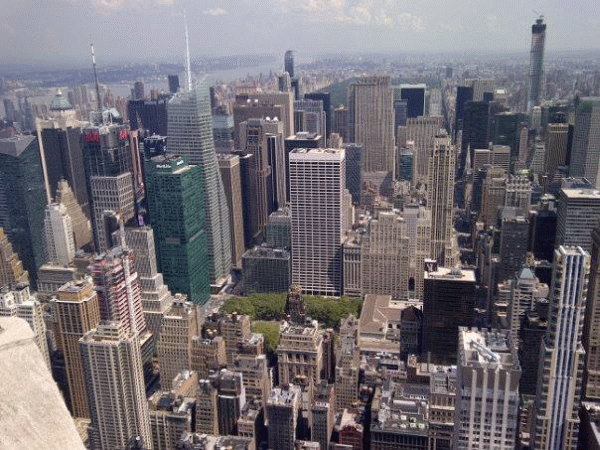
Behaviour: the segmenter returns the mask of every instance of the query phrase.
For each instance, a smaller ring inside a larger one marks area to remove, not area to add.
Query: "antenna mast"
[[[97,73],[96,66],[95,54],[94,51],[93,42],[90,43],[92,59],[94,76],[95,80],[95,87],[96,95],[97,99],[98,111],[101,111],[102,107],[101,104],[101,100],[99,86]]]
[[[189,37],[187,19],[186,13],[184,10],[184,24],[185,28],[186,50],[186,65],[187,79],[188,89],[191,90],[192,88],[191,67],[190,56]]]

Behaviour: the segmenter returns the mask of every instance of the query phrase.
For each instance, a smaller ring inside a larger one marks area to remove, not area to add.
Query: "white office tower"
[[[148,406],[146,398],[140,341],[148,335],[142,311],[141,296],[137,273],[133,268],[134,255],[127,246],[117,247],[110,252],[96,259],[90,269],[98,299],[101,323],[85,334],[79,341],[86,383],[91,421],[89,435],[93,450],[109,450],[127,448],[133,439],[140,438],[142,448],[152,448]],[[124,239],[125,231],[121,228],[121,238]]]
[[[364,77],[351,84],[349,90],[349,142],[364,145],[362,168],[365,173],[365,178],[380,183],[377,187],[380,192],[390,188],[394,176],[395,162],[393,92],[391,87],[389,75],[378,77]]]
[[[292,284],[301,285],[304,293],[337,296],[341,295],[342,283],[342,241],[344,236],[347,211],[344,207],[344,199],[346,170],[345,149],[296,149],[289,154],[290,194],[292,231]]]
[[[151,448],[152,444],[148,408],[145,391],[140,345],[137,333],[132,333],[120,323],[115,321],[101,323],[97,328],[84,335],[80,341],[91,419],[89,437],[93,450],[127,449],[132,440],[139,436],[142,440],[143,448]]]
[[[549,321],[545,337],[542,341],[535,407],[535,432],[533,448],[537,450],[575,450],[578,444],[579,420],[579,406],[582,389],[582,382],[585,354],[582,344],[582,332],[583,328],[590,267],[590,255],[580,247],[568,247],[560,246],[555,252],[549,312]]]
[[[427,206],[431,211],[431,258],[437,260],[440,266],[445,266],[445,251],[452,248],[454,184],[456,159],[455,150],[448,135],[438,135],[433,140],[433,150],[429,160],[429,167],[427,193]]]
[[[37,345],[41,353],[48,368],[50,368],[50,359],[46,335],[46,326],[44,320],[43,306],[39,302],[31,293],[28,285],[21,283],[17,283],[12,290],[5,290],[0,292],[0,317],[17,317],[23,319],[28,323],[34,334],[33,339]]]
[[[208,239],[208,252],[211,262],[211,284],[222,285],[230,274],[231,266],[231,248],[229,224],[229,212],[214,146],[209,91],[205,80],[201,80],[190,89],[182,89],[168,102],[168,152],[186,157],[189,163],[198,165],[202,168],[204,184],[205,208],[205,227]]]
[[[459,330],[459,342],[457,360],[457,380],[454,431],[454,450],[513,450],[516,444],[519,404],[519,382],[521,375],[521,370],[516,349],[506,330],[481,330],[462,327]]]
[[[46,255],[47,261],[63,266],[67,266],[73,260],[75,253],[75,248],[74,237],[71,218],[68,214],[65,205],[55,203],[51,203],[46,206],[44,226]]]

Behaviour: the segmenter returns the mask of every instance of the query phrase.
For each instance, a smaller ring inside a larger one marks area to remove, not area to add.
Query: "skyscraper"
[[[423,302],[423,351],[426,355],[429,351],[434,359],[455,361],[458,345],[458,327],[472,327],[475,316],[475,273],[471,270],[452,270],[440,267],[425,272]]]
[[[563,188],[560,192],[558,205],[556,237],[556,245],[573,246],[580,246],[586,251],[591,251],[591,231],[596,225],[600,216],[600,191],[594,189],[584,188]]]
[[[530,56],[530,61],[528,87],[527,112],[530,114],[534,106],[539,106],[541,97],[543,96],[543,80],[544,52],[546,25],[543,21],[543,16],[536,19],[536,23],[532,25],[532,36]]]
[[[84,369],[91,421],[89,432],[89,438],[93,449],[127,449],[133,438],[140,437],[144,448],[150,448],[152,443],[148,407],[145,391],[140,344],[137,333],[128,330],[117,322],[103,322],[80,339],[80,346]]]
[[[75,110],[64,95],[59,90],[51,102],[49,110],[49,118],[45,120],[38,118],[37,123],[42,144],[41,148],[43,155],[43,163],[45,167],[45,177],[49,196],[53,196],[58,184],[62,179],[66,180],[73,190],[79,204],[89,216],[89,206],[88,189],[86,181],[81,140],[81,130],[85,123],[77,120]]]
[[[67,213],[66,207],[62,204],[52,203],[46,207],[46,215],[44,225],[46,256],[47,260],[60,265],[67,266],[72,261],[75,254],[75,247],[72,223],[71,218]]]
[[[199,334],[199,325],[198,310],[194,304],[180,300],[175,300],[170,308],[165,314],[163,321],[159,338],[156,344],[156,351],[160,368],[161,382],[163,389],[169,389],[177,375],[182,371],[187,370],[191,370],[192,338]]]
[[[208,238],[210,223],[215,217],[207,218],[206,209],[213,207],[221,211],[221,205],[207,205],[207,199],[211,199],[204,191],[210,188],[203,176],[203,171],[200,165],[188,164],[186,158],[166,155],[155,157],[145,162],[148,205],[150,219],[154,229],[159,268],[172,292],[184,292],[193,303],[204,304],[210,297],[210,269],[211,265]],[[225,202],[225,226],[217,222],[217,233],[223,230],[229,233],[229,219],[227,207]],[[231,253],[222,261],[231,261]],[[226,243],[230,242],[229,234]]]
[[[550,303],[549,325],[542,343],[535,407],[536,422],[533,448],[551,450],[557,449],[572,450],[577,449],[579,422],[579,404],[582,391],[582,382],[585,354],[582,344],[582,336],[590,267],[590,255],[580,247],[569,247],[559,246],[555,253]]]
[[[429,159],[429,166],[428,175],[429,179],[427,193],[427,205],[431,212],[431,239],[432,243],[431,250],[431,258],[437,260],[439,265],[444,265],[446,250],[451,244],[453,228],[454,183],[456,159],[455,150],[451,143],[450,137],[446,135],[438,135],[433,140],[433,151]]]
[[[575,114],[575,123],[572,148],[568,174],[572,177],[584,177],[596,188],[600,187],[600,98],[596,98],[586,97],[581,99],[577,107]]]
[[[310,93],[306,93],[304,96],[305,99],[315,100],[319,100],[323,102],[323,109],[325,113],[326,118],[325,123],[325,136],[328,138],[332,131],[332,121],[331,100],[331,96],[329,92],[314,92]]]
[[[416,118],[411,118],[407,120],[407,140],[413,141],[413,184],[418,182],[425,183],[428,181],[428,171],[429,157],[431,156],[433,145],[433,138],[439,133],[442,126],[442,117],[418,117]]]
[[[459,163],[460,170],[464,170],[468,151],[471,164],[474,160],[474,153],[475,149],[483,149],[488,148],[489,140],[488,127],[489,121],[489,103],[484,101],[467,101],[464,108],[463,130],[461,146],[460,165]]]
[[[135,206],[136,194],[134,184],[134,155],[132,150],[127,126],[119,124],[112,124],[105,126],[90,126],[83,131],[84,157],[92,215],[92,222],[95,247],[98,252],[103,252],[112,247],[111,234],[116,226],[109,226],[104,212],[108,210],[118,211],[125,223],[135,216]]]
[[[400,98],[407,101],[407,118],[413,118],[425,115],[425,98],[426,84],[420,84],[412,85],[408,84],[402,84],[400,87]]]
[[[279,198],[281,198],[281,205],[285,205],[285,176],[283,138],[283,124],[276,119],[250,119],[239,124],[241,148],[247,153],[253,154],[255,158],[255,171],[251,175],[256,181],[256,188],[254,202],[256,206],[257,224],[260,233],[264,228],[269,214],[274,210]]]
[[[88,332],[97,326],[100,320],[100,316],[97,296],[90,279],[70,282],[59,289],[56,296],[51,302],[53,314],[57,322],[57,330],[60,335],[59,340],[64,357],[73,417],[89,418],[90,414],[81,353],[79,346],[79,340]]]
[[[90,428],[90,438],[93,448],[103,449],[114,448],[126,448],[133,438],[139,437],[143,446],[151,446],[148,406],[145,393],[143,359],[147,359],[147,346],[151,339],[147,329],[142,310],[141,293],[137,272],[133,269],[134,253],[126,246],[115,248],[101,256],[97,257],[90,270],[97,296],[101,323],[82,337],[79,342],[84,369],[91,421]]]
[[[297,385],[290,384],[281,387],[277,387],[272,390],[269,396],[266,407],[266,414],[269,425],[268,442],[268,449],[289,450],[295,450],[296,430],[299,410],[301,406],[301,390]]]
[[[394,127],[393,96],[390,77],[383,76],[379,77],[364,77],[351,84],[349,90],[349,141],[364,146],[363,161],[363,171],[369,173],[379,173],[381,183],[378,188],[390,188],[383,185],[391,182],[395,171],[394,154]]]
[[[566,164],[569,129],[569,125],[565,123],[548,123],[547,140],[547,147],[544,171],[550,177],[552,178],[558,166],[563,166]]]
[[[190,164],[195,164],[201,173],[204,189],[204,206],[203,210],[208,252],[210,260],[210,277],[211,283],[221,285],[229,275],[231,267],[231,245],[229,225],[229,212],[215,152],[212,131],[212,123],[209,94],[206,81],[202,80],[190,90],[181,90],[168,102],[168,151],[174,154],[187,157]]]
[[[0,139],[0,211],[0,224],[31,278],[35,281],[38,269],[45,263],[45,257],[43,237],[44,219],[44,212],[47,202],[47,196],[45,192],[42,165],[37,140],[33,135],[20,135],[10,138]]]
[[[454,426],[454,449],[461,450],[492,448],[499,450],[513,450],[516,442],[519,406],[519,382],[521,371],[515,344],[506,330],[480,330],[461,327],[459,331],[459,340],[457,368],[455,417]]]
[[[224,154],[218,155],[219,166],[226,196],[230,215],[229,219],[230,225],[231,244],[232,254],[232,265],[237,268],[241,267],[242,256],[245,250],[244,241],[244,226],[242,200],[242,188],[240,164],[240,159],[238,155]]]
[[[592,231],[592,240],[590,274],[589,279],[584,332],[583,337],[583,343],[586,356],[586,360],[584,376],[584,396],[586,400],[595,401],[600,401],[600,227],[596,226]]]
[[[294,54],[293,50],[288,50],[285,52],[284,59],[284,69],[286,73],[287,71],[290,77],[290,78],[294,78],[295,74],[294,73]]]
[[[163,318],[173,301],[169,288],[164,284],[163,274],[158,272],[155,246],[154,229],[148,226],[140,227],[125,227],[125,242],[135,255],[135,267],[138,273],[141,292],[141,298],[145,321],[156,342],[159,337]],[[121,246],[120,231],[113,233],[113,239]]]
[[[290,178],[290,199],[292,211],[292,283],[301,285],[305,292],[309,293],[331,295],[340,295],[342,286],[342,263],[341,246],[346,224],[344,205],[345,177],[345,151],[341,149],[295,149],[290,154],[289,172]]]

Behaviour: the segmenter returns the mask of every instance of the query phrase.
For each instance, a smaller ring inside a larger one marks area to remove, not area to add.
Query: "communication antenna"
[[[184,9],[184,23],[185,29],[186,51],[186,65],[187,79],[188,89],[190,90],[192,89],[191,66],[190,57],[189,36],[187,20],[186,13]]]
[[[98,109],[100,112],[102,107],[101,105],[101,101],[100,92],[97,73],[95,56],[93,42],[90,43],[90,44],[93,68],[95,83],[95,88],[97,100]]]

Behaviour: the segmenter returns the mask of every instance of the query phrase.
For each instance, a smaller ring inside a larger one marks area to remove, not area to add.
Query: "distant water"
[[[206,74],[211,84],[218,82],[228,83],[249,76],[259,76],[262,72],[266,77],[271,71],[276,72],[281,70],[281,67],[275,63],[254,67],[245,67],[211,72]],[[128,83],[112,83],[106,85],[115,97],[121,96],[125,98],[130,95],[135,79]],[[149,96],[150,90],[158,88],[159,92],[168,92],[168,83],[166,77],[164,79],[148,80],[144,80],[145,93]],[[29,97],[30,103],[39,105],[44,104],[49,105],[55,94],[57,88],[51,90],[47,93],[41,96]],[[4,110],[2,102],[0,102],[0,117],[4,117]],[[185,76],[182,72],[180,75],[180,82],[183,86],[185,82]],[[88,92],[93,91],[93,86],[88,83]],[[203,74],[194,72],[193,77],[197,77]],[[62,87],[64,94],[68,88]],[[15,101],[15,106],[18,106]]]

